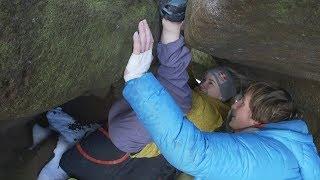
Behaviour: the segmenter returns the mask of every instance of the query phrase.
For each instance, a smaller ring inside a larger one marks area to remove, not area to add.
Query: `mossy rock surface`
[[[203,52],[196,49],[191,49],[192,59],[192,61],[190,67],[192,73],[194,77],[200,80],[204,77],[205,73],[210,69],[217,67],[218,65],[213,57],[209,54]]]
[[[319,81],[320,77],[320,9],[319,0],[264,0],[260,1],[244,0],[189,0],[187,10],[185,35],[188,44],[197,49],[201,50],[221,59],[226,59],[232,62],[260,68],[287,74],[291,76]]]
[[[157,2],[152,0],[141,1],[137,0],[39,0],[27,1],[23,0],[0,0],[0,102],[0,120],[27,116],[39,113],[66,102],[90,90],[103,88],[108,89],[112,82],[121,79],[127,61],[131,53],[132,43],[132,34],[136,31],[138,22],[145,18],[149,21],[153,30],[158,33],[158,19]]]

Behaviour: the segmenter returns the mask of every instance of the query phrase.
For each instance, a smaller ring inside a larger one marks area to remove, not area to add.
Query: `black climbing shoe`
[[[185,12],[186,8],[187,0],[160,0],[160,13],[161,17],[173,22],[181,22],[184,20],[185,16]]]

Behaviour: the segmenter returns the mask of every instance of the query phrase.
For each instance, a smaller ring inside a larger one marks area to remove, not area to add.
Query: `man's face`
[[[246,94],[245,96],[241,98],[241,97],[236,98],[236,99],[235,103],[231,106],[232,112],[232,118],[230,122],[229,121],[229,126],[234,130],[241,130],[245,128],[253,126],[260,123],[252,119],[252,113],[249,106],[249,103],[251,99],[251,95],[250,94]]]
[[[217,83],[215,78],[211,73],[207,73],[203,80],[202,81],[200,85],[200,90],[205,93],[209,96],[214,98],[221,99],[221,94],[220,89],[218,83]]]

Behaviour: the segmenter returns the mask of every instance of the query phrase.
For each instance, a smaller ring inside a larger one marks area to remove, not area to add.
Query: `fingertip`
[[[147,20],[144,20],[144,22],[145,26],[149,28],[149,26]]]
[[[133,39],[137,39],[138,37],[138,32],[136,30],[135,33],[133,35]]]
[[[139,22],[139,26],[143,26],[144,24],[143,20]]]

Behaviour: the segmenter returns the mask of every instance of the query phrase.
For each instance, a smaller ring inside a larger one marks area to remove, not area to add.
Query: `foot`
[[[59,166],[60,160],[64,152],[66,152],[73,144],[67,142],[67,141],[64,137],[60,136],[58,142],[57,140],[57,145],[53,152],[54,152],[54,156],[43,168],[40,172],[38,176],[37,180],[64,180],[68,178],[68,176],[66,172]]]
[[[185,12],[186,8],[187,0],[160,0],[160,13],[161,17],[173,22],[181,22],[184,20],[185,16]]]
[[[33,127],[32,131],[33,141],[33,145],[30,147],[28,148],[31,150],[40,143],[44,140],[52,133],[50,129],[48,128],[44,128],[40,126],[37,124],[36,123]]]

